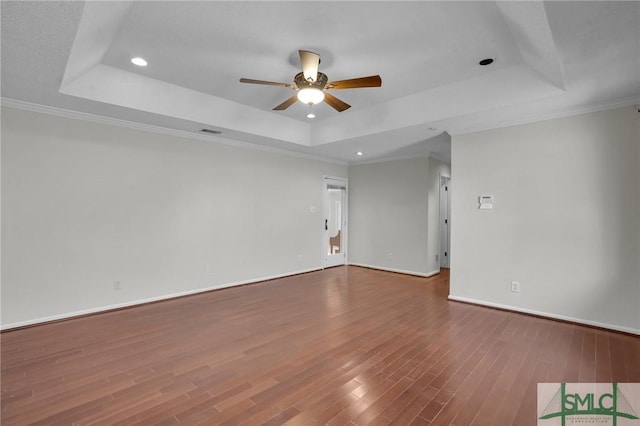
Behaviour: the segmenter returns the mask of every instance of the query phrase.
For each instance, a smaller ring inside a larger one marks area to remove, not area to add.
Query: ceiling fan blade
[[[325,102],[339,112],[341,112],[351,107],[350,105],[330,94],[325,92],[325,96],[324,101]]]
[[[275,110],[284,110],[286,109],[295,103],[298,99],[297,100],[297,95],[294,95],[289,98],[277,106],[272,109]]]
[[[317,78],[318,72],[318,68],[320,61],[320,56],[313,52],[303,50],[299,50],[300,59],[302,67],[303,74],[306,81],[315,82]]]
[[[244,78],[240,78],[239,82],[243,83],[247,83],[265,85],[278,86],[282,87],[295,88],[294,84],[288,83],[283,83],[260,80],[257,80]]]
[[[376,87],[382,87],[382,82],[381,77],[378,75],[371,76],[351,79],[336,81],[328,82],[325,87],[325,89],[349,89],[353,88]]]

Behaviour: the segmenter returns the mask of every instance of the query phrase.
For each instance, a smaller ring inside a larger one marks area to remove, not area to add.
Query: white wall
[[[437,175],[442,170],[448,170],[448,165],[436,160],[425,158],[410,159],[352,166],[349,169],[349,263],[426,275],[436,273],[440,270],[435,258],[439,248],[439,233],[437,232],[438,210]]]
[[[2,321],[3,327],[147,299],[322,267],[322,220],[321,216],[323,175],[347,177],[346,167],[297,157],[163,135],[6,108],[2,108]],[[114,291],[114,281],[121,281],[122,290]],[[310,213],[310,205],[318,207],[315,213]]]
[[[452,139],[453,190],[452,195],[452,244],[451,297],[559,317],[634,332],[640,330],[640,116],[633,107],[624,108],[457,136]],[[477,210],[478,195],[494,195],[494,210]],[[511,280],[520,281],[521,293],[511,293]]]

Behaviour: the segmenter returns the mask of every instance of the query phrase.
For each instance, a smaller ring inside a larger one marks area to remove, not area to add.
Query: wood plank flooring
[[[317,272],[9,332],[1,333],[2,425],[176,425],[404,425],[536,425],[536,383],[541,382],[640,382],[640,338],[628,335],[448,301],[448,272],[427,279],[354,267],[339,267]]]

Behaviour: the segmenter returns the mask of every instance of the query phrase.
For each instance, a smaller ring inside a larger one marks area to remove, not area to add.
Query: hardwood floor
[[[628,335],[448,301],[448,272],[428,279],[353,267],[337,268],[51,324],[2,333],[2,425],[87,425],[91,424],[152,425],[197,424],[208,425],[426,425],[536,425],[536,383],[541,382],[640,382],[640,338]]]

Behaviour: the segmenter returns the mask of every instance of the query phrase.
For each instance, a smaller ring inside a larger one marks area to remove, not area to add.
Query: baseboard
[[[502,310],[522,313],[534,316],[546,318],[593,327],[616,331],[636,335],[640,335],[640,330],[632,328],[619,326],[576,318],[528,309],[478,300],[464,297],[449,295],[448,298],[449,300],[478,305]]]
[[[361,267],[391,272],[409,275],[424,277],[430,277],[439,274],[440,272],[439,270],[428,272],[430,273],[425,273],[406,270],[400,269],[377,266],[359,263],[349,262],[348,265]]]
[[[102,313],[156,302],[188,296],[226,288],[257,283],[321,270],[323,268],[309,268],[311,269],[302,270],[276,275],[222,284],[214,286],[165,295],[136,300],[132,301],[83,310],[24,321],[0,325],[0,331],[8,331],[14,329],[21,328],[80,317]]]

